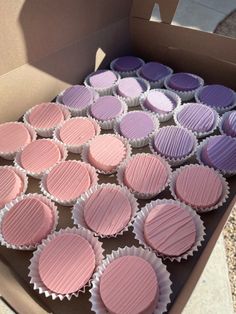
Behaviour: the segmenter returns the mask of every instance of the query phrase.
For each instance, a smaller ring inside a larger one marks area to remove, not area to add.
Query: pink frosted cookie
[[[35,128],[39,128],[46,129],[53,128],[55,127],[64,121],[64,116],[62,111],[58,105],[54,103],[43,103],[39,105],[38,105],[33,108],[32,109],[28,117],[28,120],[31,125]]]
[[[96,137],[90,142],[88,152],[88,159],[91,164],[96,168],[102,171],[109,172],[114,170],[121,162],[125,158],[126,152],[126,148],[123,142],[118,138],[112,135],[101,135]]]
[[[92,230],[101,235],[113,235],[119,232],[125,228],[129,222],[131,218],[132,212],[131,205],[128,198],[125,193],[115,188],[109,187],[101,187],[90,196],[85,203],[83,211],[85,221],[88,227]]]
[[[179,256],[187,251],[192,247],[195,242],[196,234],[196,227],[194,222],[190,214],[182,207],[177,204],[167,204],[163,203],[155,206],[151,210],[146,218],[144,225],[144,234],[146,242],[154,249],[161,254],[168,256]]]
[[[53,213],[51,208],[38,199],[33,197],[29,197],[20,201],[13,206],[4,216],[2,222],[2,234],[5,241],[11,245],[20,246],[34,245],[38,243],[50,233],[53,227],[54,221]]]
[[[167,182],[169,174],[166,162],[159,157],[149,154],[136,154],[128,161],[124,171],[124,176],[123,178],[124,184],[135,192],[147,195],[151,194],[152,195],[156,195],[163,190]]]
[[[209,208],[217,204],[221,197],[223,192],[223,185],[221,180],[218,174],[214,170],[204,166],[199,165],[186,166],[182,169],[177,176],[174,189],[177,196],[180,200],[189,205],[196,208]]]
[[[22,123],[8,122],[9,123],[0,124],[0,152],[4,153],[15,152],[19,151],[21,149],[31,142],[31,136],[26,126]]]
[[[22,192],[23,188],[23,184],[21,179],[13,169],[8,168],[0,167],[0,208],[4,206],[5,204],[9,202],[15,198]]]
[[[116,259],[109,264],[101,276],[100,283],[100,295],[103,303],[109,313],[124,314],[124,313],[131,314],[143,313],[148,314],[153,313],[159,298],[159,291],[157,277],[155,272],[151,264],[140,257],[136,256],[124,256]]]
[[[51,291],[56,293],[65,294],[76,292],[82,288],[88,282],[92,275],[95,267],[95,254],[93,248],[87,240],[81,236],[76,234],[65,233],[57,236],[44,246],[39,258],[38,267],[40,277],[45,286]]]
[[[89,172],[84,164],[80,162],[76,161],[69,160],[60,163],[53,168],[48,174],[46,178],[46,189],[53,197],[58,199],[62,201],[69,201],[77,198],[83,193],[88,190],[91,184],[90,176]]]
[[[57,144],[53,141],[44,139],[40,139],[32,142],[25,147],[21,153],[20,157],[20,161],[21,167],[30,172],[39,173],[48,169],[61,160],[62,156],[59,148]]]
[[[79,118],[74,118],[67,121],[66,121],[60,129],[59,134],[61,141],[67,145],[72,145],[79,146],[85,144],[85,143],[96,135],[96,130],[94,125],[89,119],[83,118],[81,118],[77,117]]]

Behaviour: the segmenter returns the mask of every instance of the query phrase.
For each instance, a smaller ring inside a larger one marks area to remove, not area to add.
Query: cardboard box
[[[0,122],[19,119],[25,110],[37,103],[51,100],[62,90],[71,84],[82,83],[85,76],[94,69],[107,67],[112,59],[118,56],[132,53],[147,60],[157,60],[173,67],[175,71],[189,71],[200,75],[208,82],[221,83],[235,89],[236,69],[236,40],[213,34],[204,33],[199,31],[171,25],[172,20],[178,1],[128,0],[85,0],[48,0],[34,1],[26,0],[10,1],[0,0],[0,23],[1,27],[0,38],[1,45],[0,72]],[[28,268],[32,252],[19,252],[0,247],[0,295],[17,313],[90,313],[89,295],[88,291],[71,301],[55,301],[38,294],[29,283]],[[236,200],[235,196],[236,178],[229,178],[231,193],[227,202],[221,209],[202,216],[207,229],[206,239],[199,252],[186,261],[179,263],[164,262],[171,274],[173,292],[168,313],[181,313],[203,269]],[[119,246],[137,244],[131,232],[126,232],[121,238],[104,240],[104,245],[107,253]],[[71,214],[69,208],[60,207],[59,227],[72,226]],[[155,1],[159,3],[162,23],[149,21]],[[38,181],[31,178],[29,192],[38,192]],[[170,193],[161,193],[161,196],[170,197]],[[71,154],[69,158],[79,158]],[[7,164],[2,159],[0,164]],[[115,183],[115,178],[110,179]]]

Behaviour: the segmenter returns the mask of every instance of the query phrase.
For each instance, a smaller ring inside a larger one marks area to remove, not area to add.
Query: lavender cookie
[[[236,111],[232,111],[225,113],[222,117],[221,128],[224,134],[234,137],[236,137]]]
[[[94,98],[94,94],[92,90],[84,86],[80,85],[75,85],[65,90],[61,97],[61,99],[62,103],[70,108],[75,109],[83,109],[87,107],[92,103]]]

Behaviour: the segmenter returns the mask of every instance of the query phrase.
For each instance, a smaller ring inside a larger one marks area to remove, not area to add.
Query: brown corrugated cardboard
[[[124,0],[120,1],[110,0],[83,1],[75,0],[10,1],[0,0],[1,53],[0,64],[0,122],[18,119],[26,109],[38,102],[51,100],[60,91],[70,84],[82,82],[85,76],[98,66],[105,68],[114,57],[130,52],[133,45],[133,53],[148,60],[158,60],[170,65],[177,71],[184,70],[200,74],[209,82],[219,82],[235,88],[236,68],[236,40],[170,25],[178,0],[163,1],[144,0],[135,0],[130,12],[132,1]],[[0,247],[0,294],[18,313],[90,313],[89,292],[71,301],[55,301],[38,294],[29,283],[28,274],[29,258],[33,256],[31,252],[20,252]],[[185,262],[177,263],[165,262],[173,280],[173,293],[169,313],[180,314],[202,271],[235,201],[236,178],[230,178],[231,194],[227,202],[221,210],[204,215],[203,219],[207,227],[206,241],[200,251]],[[107,253],[119,246],[137,244],[130,230],[121,237],[105,240],[104,245]],[[59,227],[72,226],[70,209],[60,207]],[[159,3],[161,13],[162,23],[149,22],[155,1]],[[31,178],[29,192],[38,191],[38,181]],[[170,193],[166,192],[160,196],[170,197]],[[100,176],[102,183],[108,179]],[[69,158],[79,158],[70,154]],[[7,163],[1,159],[1,164]]]

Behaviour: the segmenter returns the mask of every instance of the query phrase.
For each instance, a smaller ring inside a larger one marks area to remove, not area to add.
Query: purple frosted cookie
[[[92,90],[84,86],[80,85],[75,85],[65,90],[62,96],[62,103],[67,106],[74,109],[83,109],[90,105],[92,103],[94,98],[94,94]]]
[[[200,87],[200,82],[198,78],[197,78],[193,75],[189,73],[176,73],[172,75],[171,75],[167,83],[168,87],[169,87],[174,90],[179,91],[183,91],[181,92],[188,91],[192,91]]]
[[[98,70],[90,75],[89,78],[89,82],[90,86],[96,89],[110,88],[111,87],[117,82],[117,75],[113,72],[110,70]]]
[[[121,79],[117,87],[117,94],[120,96],[128,98],[133,98],[138,97],[144,92],[147,90],[147,87],[144,82],[136,78],[132,77],[129,77]]]
[[[156,62],[148,62],[142,66],[139,72],[139,75],[145,79],[149,81],[154,82],[163,79],[170,74],[171,74],[171,69],[166,66],[160,63]]]
[[[155,127],[154,122],[152,118],[148,113],[141,111],[132,111],[123,116],[119,124],[119,130],[121,135],[128,139],[134,140],[135,139],[145,138],[146,137],[154,131]]]
[[[222,118],[222,122],[221,127],[223,132],[227,135],[234,137],[236,137],[236,111],[232,111],[225,113]]]
[[[122,56],[124,57],[120,57],[114,60],[113,65],[114,70],[121,72],[125,72],[134,71],[138,69],[143,65],[143,61],[139,58],[134,56]]]
[[[196,143],[194,137],[192,133],[186,129],[180,127],[174,126],[169,126],[161,128],[154,137],[153,142],[153,147],[154,151],[164,157],[172,159],[179,159],[187,157],[192,152],[194,148]]]
[[[236,139],[226,135],[219,135],[208,138],[202,148],[201,153],[200,159],[204,164],[224,172],[232,172],[236,171]]]
[[[145,100],[143,103],[143,106],[147,109],[153,112],[160,114],[166,114],[175,109],[176,103],[173,98],[170,97],[172,96],[167,95],[160,91],[154,90],[150,90],[152,91],[149,91]]]
[[[209,106],[217,109],[218,108],[221,110],[231,106],[233,105],[234,101],[235,98],[234,93],[231,89],[226,87],[222,85],[212,84],[213,85],[209,85],[205,86],[198,92],[197,97],[199,101]]]
[[[217,117],[217,116],[216,112],[212,109],[202,104],[198,103],[190,103],[186,104],[180,108],[179,112],[176,113],[176,119],[177,121],[181,126],[186,128],[194,132],[199,133],[203,133],[211,131],[214,128]]]
[[[100,121],[104,121],[116,118],[118,116],[123,113],[123,108],[122,103],[117,97],[113,96],[102,96],[104,97],[100,97],[97,101],[93,103],[90,109],[90,112],[91,116]]]

